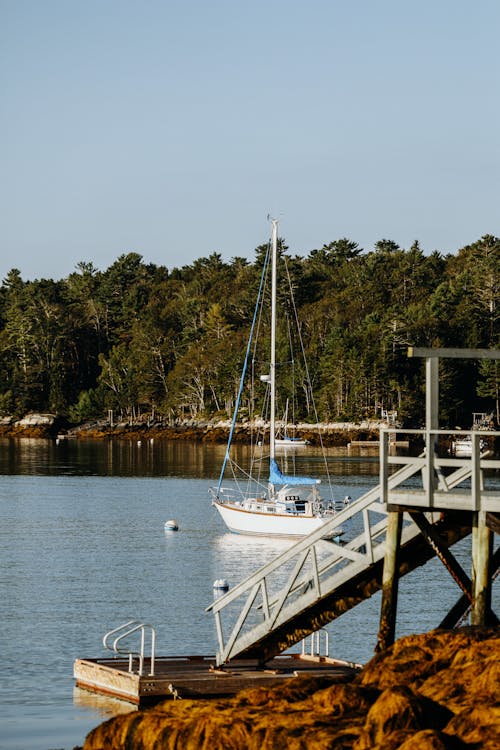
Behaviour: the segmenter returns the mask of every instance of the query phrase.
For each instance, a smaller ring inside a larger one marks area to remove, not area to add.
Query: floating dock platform
[[[180,698],[205,699],[229,697],[246,688],[278,685],[282,680],[304,675],[326,675],[337,678],[341,683],[353,677],[361,669],[359,665],[324,657],[299,654],[283,654],[275,657],[261,667],[256,660],[249,659],[235,660],[222,667],[217,667],[215,657],[200,656],[156,657],[154,664],[154,675],[150,675],[150,660],[145,658],[142,676],[129,670],[128,658],[77,659],[74,664],[74,675],[77,687],[99,694],[114,697],[141,706],[164,700]]]

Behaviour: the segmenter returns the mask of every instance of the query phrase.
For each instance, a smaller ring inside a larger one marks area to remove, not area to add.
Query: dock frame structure
[[[498,516],[500,501],[485,492],[483,471],[490,451],[481,451],[482,443],[486,437],[495,440],[500,434],[493,431],[471,430],[470,492],[449,492],[449,478],[442,473],[442,468],[452,460],[439,460],[439,437],[444,434],[449,435],[451,431],[439,430],[439,359],[500,359],[500,350],[432,348],[416,348],[410,347],[407,356],[423,358],[425,362],[426,384],[425,459],[422,491],[390,492],[388,483],[389,466],[397,462],[391,459],[387,432],[381,436],[381,497],[388,510],[388,520],[386,536],[386,553],[384,561],[381,611],[377,650],[382,650],[394,642],[397,608],[397,596],[399,576],[398,562],[403,513],[408,512],[420,528],[422,534],[462,589],[463,595],[441,625],[448,626],[470,609],[472,625],[497,625],[498,619],[491,608],[492,580],[500,562],[498,551],[493,557],[493,536],[500,531]],[[449,550],[445,548],[422,512],[469,513],[472,532],[472,575],[470,580]]]
[[[394,640],[399,579],[436,556],[443,562],[461,590],[461,598],[438,626],[453,628],[472,607],[471,623],[479,625],[499,622],[491,609],[492,580],[500,564],[500,551],[492,553],[493,533],[500,533],[500,488],[487,485],[491,470],[500,470],[500,463],[491,449],[483,449],[483,441],[498,442],[500,432],[493,430],[483,432],[439,429],[439,359],[444,358],[500,359],[500,350],[410,349],[409,356],[425,358],[426,372],[426,424],[422,430],[402,430],[392,427],[382,431],[380,443],[380,484],[342,510],[323,527],[304,538],[214,602],[206,609],[214,614],[218,640],[217,665],[223,665],[235,658],[256,658],[264,663],[324,626],[378,591],[382,591],[380,622],[376,650],[386,649]],[[450,546],[472,534],[472,573],[470,579],[450,551]],[[472,450],[469,456],[451,455],[443,445],[458,436],[470,435]],[[390,455],[396,432],[397,438],[424,445],[419,455]],[[324,537],[339,526],[363,529],[344,543],[330,542],[326,552]]]

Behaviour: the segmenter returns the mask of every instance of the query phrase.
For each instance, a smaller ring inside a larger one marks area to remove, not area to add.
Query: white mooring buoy
[[[177,531],[179,528],[178,524],[175,520],[171,519],[172,520],[167,520],[164,525],[165,532],[166,531]]]
[[[229,584],[227,580],[222,578],[220,579],[216,579],[213,584],[213,588],[216,590],[221,591],[227,591],[229,588]]]

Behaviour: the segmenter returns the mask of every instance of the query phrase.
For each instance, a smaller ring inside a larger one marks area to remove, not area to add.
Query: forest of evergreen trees
[[[229,416],[233,408],[266,246],[256,248],[254,263],[237,256],[227,263],[216,253],[174,270],[144,262],[138,253],[123,254],[104,272],[83,261],[67,279],[23,281],[19,271],[12,268],[0,288],[0,415],[21,416],[34,410],[56,413],[75,423],[102,417],[111,409],[122,419],[148,414],[168,418]],[[320,421],[328,422],[380,417],[381,409],[395,410],[407,425],[419,425],[424,417],[423,362],[407,358],[407,346],[500,348],[500,238],[488,235],[452,254],[424,254],[417,241],[407,250],[383,239],[368,253],[351,240],[340,239],[302,256],[292,255],[281,240],[281,263],[286,256]],[[497,411],[499,378],[496,361],[442,360],[440,388],[443,424],[470,426],[472,411]],[[301,420],[309,418],[303,398]]]

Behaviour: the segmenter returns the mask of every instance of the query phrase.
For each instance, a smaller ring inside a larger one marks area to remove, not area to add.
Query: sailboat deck
[[[204,699],[228,697],[245,688],[278,685],[282,680],[303,675],[327,674],[338,678],[339,682],[350,680],[359,669],[358,665],[323,657],[298,654],[276,656],[263,667],[254,659],[235,660],[223,667],[216,668],[215,657],[199,656],[171,657],[156,657],[154,675],[147,674],[150,668],[150,661],[145,659],[144,674],[140,675],[128,671],[128,659],[111,658],[77,659],[74,665],[74,675],[77,687],[104,695],[113,696],[137,705],[177,698]]]

